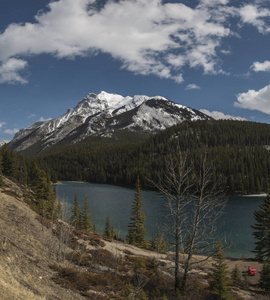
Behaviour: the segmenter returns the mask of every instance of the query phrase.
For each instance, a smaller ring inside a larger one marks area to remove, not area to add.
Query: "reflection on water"
[[[57,197],[61,201],[67,203],[67,207],[72,204],[77,193],[79,202],[82,205],[86,195],[87,196],[92,222],[96,225],[98,233],[103,233],[106,217],[109,216],[111,223],[117,232],[121,237],[125,237],[127,233],[131,208],[134,196],[134,190],[110,185],[69,182],[62,182],[62,184],[56,186]],[[253,257],[254,241],[250,225],[254,224],[254,220],[253,213],[263,201],[263,197],[237,196],[229,198],[224,215],[220,221],[219,235],[223,237],[226,236],[231,245],[225,252],[226,255],[232,257]],[[145,224],[147,231],[147,238],[151,239],[152,234],[157,232],[158,227],[162,228],[168,221],[166,217],[166,198],[151,191],[143,191],[143,210],[147,218]]]

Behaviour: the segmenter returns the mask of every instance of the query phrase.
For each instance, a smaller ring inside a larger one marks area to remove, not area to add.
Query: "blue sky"
[[[24,128],[39,120],[44,120],[61,116],[68,108],[72,108],[90,92],[97,93],[103,91],[120,94],[124,96],[143,95],[154,96],[159,95],[178,103],[203,111],[217,118],[226,118],[233,116],[253,121],[270,123],[270,0],[199,0],[195,1],[157,0],[60,0],[56,1],[42,0],[0,0],[0,139],[10,140],[20,128]]]

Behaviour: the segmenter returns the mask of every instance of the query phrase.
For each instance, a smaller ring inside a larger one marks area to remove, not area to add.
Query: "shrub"
[[[103,291],[107,292],[113,289],[116,291],[122,291],[126,283],[127,283],[125,279],[117,275],[109,273],[103,274],[95,274],[88,272],[80,271],[76,269],[68,267],[62,267],[55,264],[50,267],[56,271],[57,271],[57,275],[53,277],[54,282],[66,288],[78,290],[84,292],[94,287],[96,290]]]
[[[66,255],[67,260],[68,260],[80,266],[84,266],[89,267],[92,265],[92,255],[89,253],[81,253],[81,251],[72,251]]]
[[[114,255],[109,251],[105,249],[98,249],[96,250],[90,250],[89,252],[91,253],[92,257],[94,263],[111,268],[115,268],[115,269],[119,266],[120,262],[120,258]]]

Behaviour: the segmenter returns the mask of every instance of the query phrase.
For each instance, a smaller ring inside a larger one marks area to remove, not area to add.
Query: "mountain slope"
[[[120,95],[103,92],[97,95],[92,93],[88,94],[74,109],[68,109],[67,113],[58,118],[43,122],[37,122],[26,128],[20,130],[8,146],[17,151],[23,151],[30,147],[35,148],[34,152],[39,152],[60,142],[64,144],[76,143],[89,137],[99,137],[116,138],[118,131],[127,131],[131,133],[138,133],[142,135],[158,132],[186,120],[202,120],[211,119],[210,117],[200,112],[173,102],[159,96],[155,97],[142,96],[124,97]]]

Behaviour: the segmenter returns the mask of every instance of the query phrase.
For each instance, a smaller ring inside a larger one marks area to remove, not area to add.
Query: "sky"
[[[72,108],[89,93],[97,94],[102,91],[128,96],[140,95],[155,96],[159,95],[177,103],[202,111],[218,119],[236,117],[240,119],[270,124],[270,0],[142,0],[0,0],[0,140],[11,140],[15,133],[37,121],[59,117]]]

